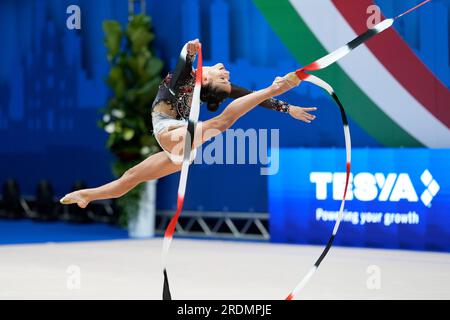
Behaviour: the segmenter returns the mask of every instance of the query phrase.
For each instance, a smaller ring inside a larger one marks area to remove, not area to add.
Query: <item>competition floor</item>
[[[0,299],[161,299],[162,273],[160,269],[160,259],[162,239],[146,240],[129,240],[0,246]],[[196,240],[174,239],[168,268],[173,299],[282,299],[297,283],[322,251],[322,247]],[[340,248],[334,247],[321,267],[298,298],[307,299],[450,299],[450,254],[404,251]],[[80,288],[69,290],[67,284],[73,275],[68,273],[68,267],[73,265],[80,267]],[[368,289],[367,284],[371,270],[379,270],[381,289]]]

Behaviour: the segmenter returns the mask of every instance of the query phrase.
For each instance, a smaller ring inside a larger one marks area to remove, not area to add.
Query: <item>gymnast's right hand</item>
[[[187,44],[187,51],[189,55],[196,55],[198,52],[200,45],[200,43],[198,39],[196,39],[189,41]]]
[[[296,76],[294,72],[292,72],[287,74],[283,77],[276,77],[270,88],[273,95],[274,96],[280,95],[297,86],[301,83],[301,80]]]

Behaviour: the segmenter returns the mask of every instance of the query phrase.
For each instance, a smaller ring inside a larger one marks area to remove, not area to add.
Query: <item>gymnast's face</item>
[[[229,80],[230,78],[230,72],[226,69],[222,63],[219,63],[215,65],[210,67],[203,67],[203,80],[201,84],[206,85],[210,84],[213,87],[218,90],[229,93],[231,92],[231,84]]]

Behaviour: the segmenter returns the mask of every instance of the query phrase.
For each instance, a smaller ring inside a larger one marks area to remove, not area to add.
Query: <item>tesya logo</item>
[[[440,188],[439,184],[433,178],[431,174],[428,170],[426,170],[422,173],[421,178],[421,180],[424,184],[426,187],[426,189],[422,194],[420,198],[423,203],[428,207],[432,206],[431,205],[431,202],[435,195],[436,195]]]
[[[354,198],[360,201],[374,201],[372,200],[397,202],[401,200],[405,200],[411,202],[418,202],[419,198],[410,177],[407,173],[390,173],[385,176],[383,173],[376,173],[362,172],[355,175],[351,174],[347,194],[347,200],[352,200]],[[316,199],[321,200],[326,200],[328,196],[327,188],[330,183],[332,184],[332,196],[334,200],[342,200],[344,192],[346,174],[343,172],[310,172],[310,181],[316,185]],[[439,185],[433,178],[429,171],[425,170],[420,177],[427,189],[421,194],[420,199],[426,207],[430,207],[432,200],[439,190]]]

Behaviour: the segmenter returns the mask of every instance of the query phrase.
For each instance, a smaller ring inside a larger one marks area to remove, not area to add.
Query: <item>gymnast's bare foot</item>
[[[74,204],[76,203],[79,207],[84,209],[89,203],[89,201],[86,196],[84,190],[79,190],[65,195],[64,197],[60,199],[60,203],[65,205],[70,204]]]

